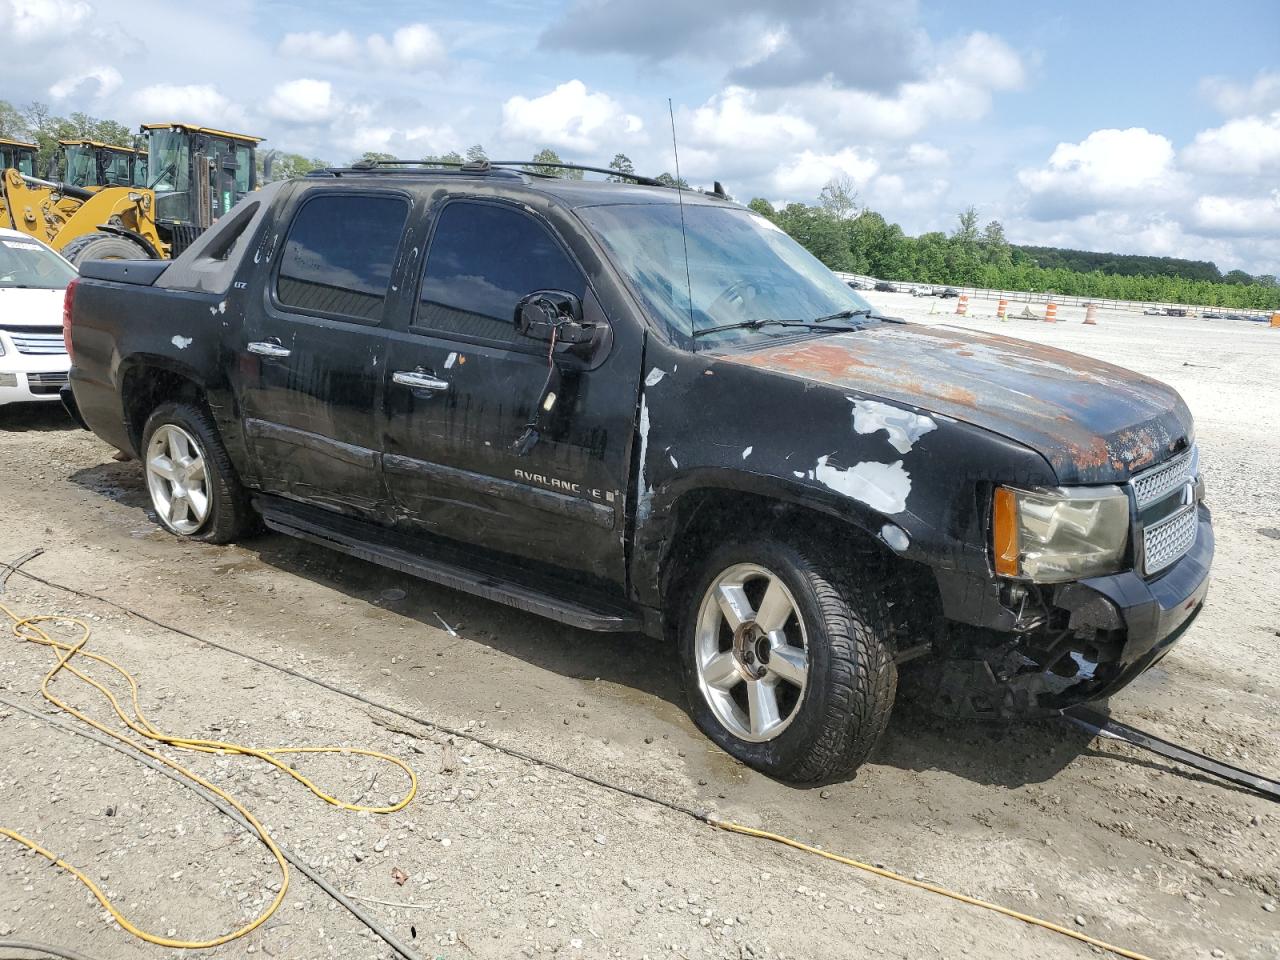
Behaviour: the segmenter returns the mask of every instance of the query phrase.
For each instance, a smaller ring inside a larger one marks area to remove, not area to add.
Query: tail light
[[[78,282],[78,278],[71,280],[65,289],[62,317],[62,329],[65,348],[69,358],[73,359],[72,354],[72,316],[76,286]]]

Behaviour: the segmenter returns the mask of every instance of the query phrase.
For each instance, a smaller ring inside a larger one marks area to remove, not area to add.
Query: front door
[[[525,435],[549,377],[549,344],[519,336],[513,323],[518,299],[537,290],[563,290],[583,299],[586,320],[606,320],[584,271],[547,222],[517,205],[494,200],[454,198],[439,207],[410,327],[395,336],[385,378],[387,419],[384,452],[384,480],[403,523],[458,541],[478,544],[548,566],[591,572],[615,584],[624,581],[622,531],[627,459],[638,391],[639,357],[631,356],[631,370],[619,349],[597,359],[595,367],[565,374],[553,415],[541,421],[536,443]]]
[[[392,282],[411,207],[408,197],[397,193],[344,192],[340,189],[317,187],[297,192],[283,218],[288,232],[270,267],[262,304],[249,309],[240,367],[244,427],[253,465],[262,489],[346,513],[378,518],[385,508],[379,461],[383,376],[388,356],[387,323],[401,301]]]

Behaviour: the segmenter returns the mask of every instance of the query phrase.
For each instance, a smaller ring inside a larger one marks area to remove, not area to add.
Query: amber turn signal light
[[[993,538],[996,573],[1000,575],[1014,577],[1020,574],[1018,535],[1018,505],[1014,491],[999,486],[995,491],[993,518]]]

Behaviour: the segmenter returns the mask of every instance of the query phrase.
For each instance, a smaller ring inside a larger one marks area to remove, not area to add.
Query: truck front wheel
[[[849,774],[867,758],[887,725],[896,687],[896,669],[889,643],[889,614],[882,598],[814,555],[773,539],[724,545],[708,558],[688,599],[679,638],[693,720],[715,743],[742,762],[773,777],[796,783],[826,782]]]
[[[141,454],[152,505],[161,524],[173,534],[214,543],[229,543],[242,535],[252,526],[252,509],[211,418],[206,411],[190,402],[163,403],[149,417],[144,427]]]

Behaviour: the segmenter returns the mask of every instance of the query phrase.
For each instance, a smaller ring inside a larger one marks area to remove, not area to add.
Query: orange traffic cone
[[[968,295],[960,295],[957,300],[956,311],[955,310],[956,315],[963,316],[967,315]]]
[[[1270,322],[1270,326],[1273,328],[1280,328],[1280,311],[1276,311],[1271,315]]]
[[[1049,302],[1046,306],[1046,312],[1044,320],[1050,323],[1057,322],[1057,304],[1053,302]]]
[[[1096,325],[1096,308],[1094,304],[1091,303],[1087,305],[1085,317],[1083,323],[1086,325]]]
[[[996,314],[997,319],[1003,321],[1007,319],[1008,300],[1004,299],[999,299]]]

